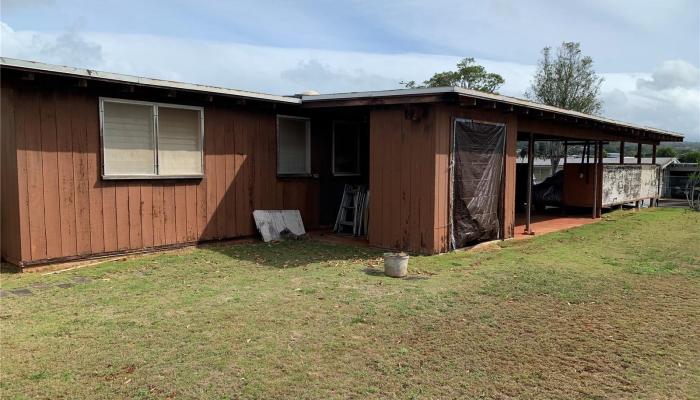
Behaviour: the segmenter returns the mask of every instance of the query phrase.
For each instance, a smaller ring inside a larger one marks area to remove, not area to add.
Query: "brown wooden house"
[[[324,95],[277,96],[222,88],[158,80],[4,58],[0,61],[2,134],[1,252],[3,260],[22,266],[180,246],[194,243],[256,235],[252,211],[258,209],[299,209],[307,229],[329,227],[334,221],[345,183],[367,183],[370,191],[368,244],[418,253],[439,253],[474,241],[512,237],[515,225],[516,145],[517,140],[565,140],[589,144],[594,160],[571,168],[566,180],[587,179],[568,183],[579,203],[592,208],[594,217],[600,216],[599,164],[603,142],[619,141],[655,145],[662,141],[681,141],[683,136],[507,97],[458,88],[430,88]]]

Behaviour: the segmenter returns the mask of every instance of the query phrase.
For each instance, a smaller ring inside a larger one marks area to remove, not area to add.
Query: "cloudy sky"
[[[424,80],[436,72],[452,68],[461,57],[474,57],[491,71],[498,72],[507,80],[499,93],[520,97],[527,88],[543,46],[556,46],[563,41],[580,41],[584,53],[593,57],[597,71],[606,79],[603,86],[604,115],[631,122],[677,131],[686,135],[686,140],[700,141],[700,0],[619,0],[551,1],[547,0],[445,1],[369,1],[221,1],[199,0],[141,1],[4,0],[0,1],[0,48],[3,56],[152,77],[288,95],[313,88],[321,93],[398,88],[400,80]]]

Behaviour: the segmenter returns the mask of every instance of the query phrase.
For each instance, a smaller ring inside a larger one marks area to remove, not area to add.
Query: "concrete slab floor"
[[[543,234],[572,228],[596,222],[601,219],[594,219],[589,216],[579,215],[553,215],[549,212],[544,214],[533,214],[531,217],[531,228],[535,236]],[[516,215],[515,240],[530,238],[534,236],[525,234],[525,225],[526,219],[525,215]]]

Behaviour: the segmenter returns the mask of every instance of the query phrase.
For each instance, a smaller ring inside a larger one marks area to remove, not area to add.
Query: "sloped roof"
[[[0,66],[30,71],[37,71],[104,81],[123,83],[136,85],[198,92],[243,98],[293,104],[300,104],[301,100],[296,97],[274,95],[212,86],[157,79],[148,78],[129,75],[98,71],[90,69],[77,68],[66,66],[55,65],[3,57],[0,57]]]
[[[0,57],[0,66],[14,69],[40,72],[79,77],[89,79],[194,92],[290,104],[319,104],[325,102],[364,99],[397,98],[416,96],[424,96],[453,93],[459,96],[488,101],[525,109],[551,113],[585,121],[591,121],[608,126],[631,129],[655,134],[665,141],[682,141],[684,136],[678,133],[651,127],[642,126],[594,115],[586,114],[512,97],[488,93],[457,87],[450,87],[403,89],[314,95],[290,96],[283,96],[212,86],[141,77],[66,66],[47,64],[39,62]]]

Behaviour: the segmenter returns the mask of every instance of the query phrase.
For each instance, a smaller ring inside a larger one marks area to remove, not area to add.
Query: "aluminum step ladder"
[[[366,225],[363,215],[367,197],[367,193],[363,185],[354,185],[346,184],[345,186],[341,203],[334,227],[334,232],[341,233],[351,233],[356,236],[363,235],[363,225]],[[350,232],[347,232],[348,228]]]

